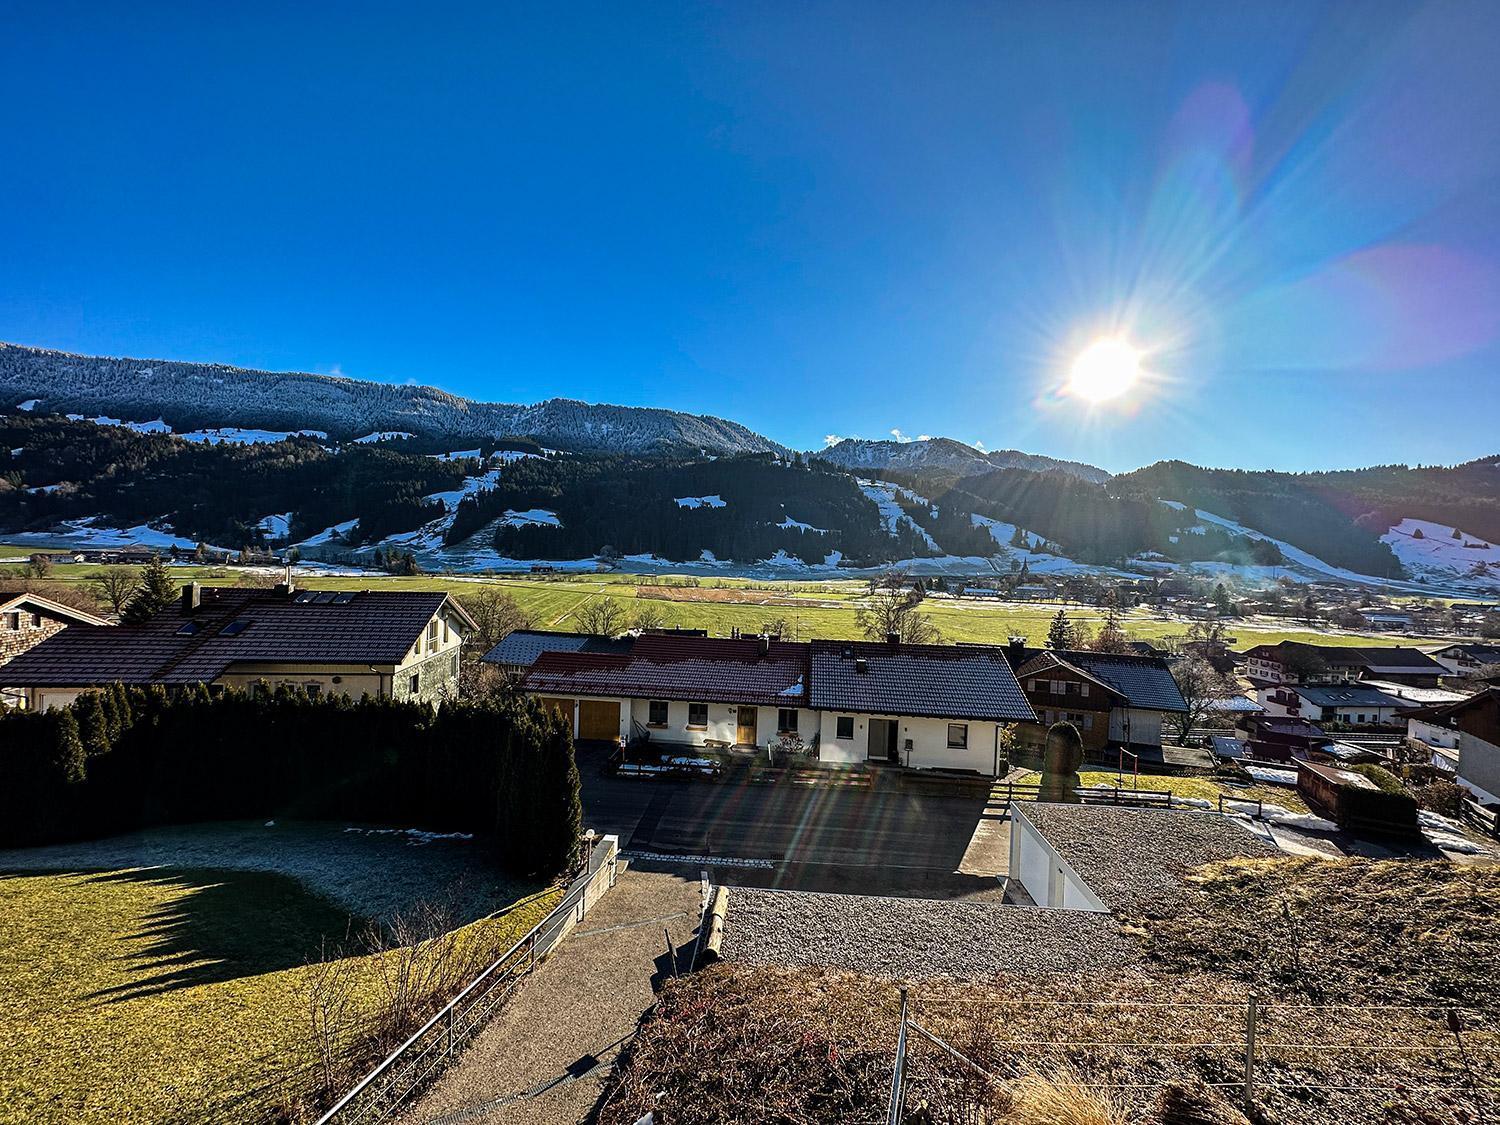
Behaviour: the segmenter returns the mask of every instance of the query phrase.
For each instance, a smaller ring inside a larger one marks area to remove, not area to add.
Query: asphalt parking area
[[[644,863],[709,871],[711,879],[724,885],[925,898],[1002,898],[1010,828],[999,805],[984,795],[944,795],[909,791],[898,785],[878,785],[867,788],[770,783],[619,779],[603,773],[604,754],[591,748],[579,752],[586,826],[620,836],[624,850]]]

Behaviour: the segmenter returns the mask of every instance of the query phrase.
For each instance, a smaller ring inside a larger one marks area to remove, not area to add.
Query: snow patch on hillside
[[[328,435],[322,430],[303,429],[296,431],[272,431],[235,427],[220,427],[182,433],[177,436],[187,441],[212,445],[224,443],[249,445],[281,442],[295,436],[311,437],[320,440],[326,440]]]
[[[376,431],[352,440],[358,444],[365,444],[391,440],[414,438],[414,433],[405,431]]]
[[[796,529],[806,533],[827,534],[827,529],[818,528],[806,523],[793,519],[789,514],[779,523],[773,526],[783,529]]]
[[[37,398],[31,398],[16,405],[15,409],[25,412],[33,412],[41,400]]]
[[[196,548],[196,542],[173,534],[170,526],[164,524],[158,528],[145,523],[122,529],[99,524],[94,516],[80,519],[63,521],[61,527],[66,530],[47,532],[28,532],[9,535],[9,539],[19,542],[63,542],[70,546],[98,548],[116,548],[136,546],[163,549],[177,548],[190,551]]]
[[[290,526],[294,513],[289,511],[285,513],[268,515],[259,520],[256,526],[265,533],[268,540],[279,541],[289,538]]]
[[[719,494],[697,497],[674,498],[675,502],[679,507],[691,509],[710,508],[723,508],[728,505]]]
[[[507,509],[503,518],[499,522],[505,526],[544,526],[561,527],[561,521],[557,514],[551,510],[535,508],[524,511],[519,511]]]
[[[1404,518],[1381,538],[1412,575],[1443,581],[1462,580],[1466,582],[1500,587],[1500,546],[1473,535],[1465,534],[1460,528],[1458,538],[1454,537],[1455,530],[1452,526],[1413,518]],[[1492,573],[1476,573],[1480,562]]]
[[[897,498],[904,498],[910,503],[931,507],[931,502],[907,489],[881,481],[858,479],[857,483],[861,490],[879,509],[881,519],[888,533],[893,537],[897,536],[903,523],[915,530],[933,551],[941,550],[929,533],[902,510]]]
[[[352,519],[328,527],[301,542],[298,546],[308,547],[324,545],[337,541],[342,541],[347,535],[358,523],[358,519]]]

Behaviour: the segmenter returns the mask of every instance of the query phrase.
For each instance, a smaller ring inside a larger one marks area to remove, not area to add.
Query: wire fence
[[[1341,1122],[1378,1118],[1384,1105],[1397,1104],[1425,1116],[1411,1119],[1500,1122],[1500,1023],[1492,1010],[1448,1005],[1310,1004],[1270,1001],[1253,994],[1237,1000],[1199,1002],[924,996],[902,989],[887,1125],[977,1125],[1039,1080],[1103,1099],[1127,1115],[1159,1113],[1168,1088],[1198,1091],[1173,1107],[1169,1119],[1182,1125],[1223,1120],[1211,1111],[1226,1102],[1253,1118],[1263,1110],[1285,1120]]]
[[[539,963],[585,915],[593,900],[616,881],[618,839],[607,836],[591,848],[584,866],[554,909],[340,1099],[317,1121],[317,1125],[377,1125],[390,1120],[396,1112],[409,1103],[462,1049]]]

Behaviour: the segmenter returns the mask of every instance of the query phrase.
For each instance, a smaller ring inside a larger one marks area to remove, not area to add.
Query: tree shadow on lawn
[[[171,893],[173,898],[148,913],[143,930],[118,936],[127,948],[114,959],[128,963],[129,982],[87,994],[84,998],[111,1002],[280,971],[320,960],[337,947],[352,947],[365,923],[305,888],[296,878],[271,872],[163,867],[147,869],[67,873],[93,881],[139,883]]]

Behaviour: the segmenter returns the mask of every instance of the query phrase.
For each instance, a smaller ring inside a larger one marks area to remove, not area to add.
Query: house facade
[[[1099,762],[1120,748],[1153,756],[1160,754],[1164,722],[1170,717],[1188,710],[1165,659],[1141,654],[1113,654],[1088,651],[1031,649],[1013,644],[1010,649],[1023,689],[1039,721],[1031,736],[1038,745],[1047,726],[1063,720],[1072,723],[1082,735],[1086,756]]]
[[[1286,684],[1264,687],[1258,690],[1258,699],[1268,715],[1284,718],[1302,718],[1315,723],[1336,722],[1351,725],[1401,726],[1399,712],[1417,705],[1393,694],[1359,683],[1344,685],[1308,685]]]
[[[16,594],[0,594],[0,666],[5,665],[49,638],[72,626],[95,628],[108,626],[109,622],[104,618],[70,607],[36,594],[23,592]],[[25,706],[26,694],[0,688],[0,704],[8,706]]]
[[[1469,790],[1474,798],[1487,805],[1500,805],[1500,687],[1491,686],[1459,702],[1424,709],[1414,713],[1408,723],[1414,723],[1422,741],[1445,753],[1438,755],[1454,763],[1457,782]]]
[[[0,669],[0,682],[36,709],[67,705],[84,692],[117,682],[140,686],[159,685],[170,691],[193,685],[258,690],[292,685],[313,694],[387,697],[438,702],[456,690],[463,639],[475,625],[459,604],[441,592],[391,591],[301,591],[285,584],[270,590],[208,587],[185,586],[180,600],[142,625],[70,628],[49,638]]]
[[[576,738],[673,748],[766,753],[771,747],[799,747],[823,763],[841,766],[877,764],[995,774],[1002,732],[1004,726],[1035,721],[1002,648],[820,641],[804,644],[762,637],[710,638],[647,634],[630,639],[627,651],[541,652],[521,678],[521,688],[570,719]]]
[[[1362,679],[1386,680],[1416,686],[1436,687],[1445,669],[1420,649],[1403,646],[1377,647],[1343,647],[1284,641],[1274,645],[1256,645],[1244,653],[1244,673],[1258,687],[1281,684],[1325,685],[1354,683]]]
[[[1478,676],[1485,668],[1500,666],[1500,644],[1455,643],[1433,651],[1427,654],[1442,667],[1447,675],[1457,677]]]

